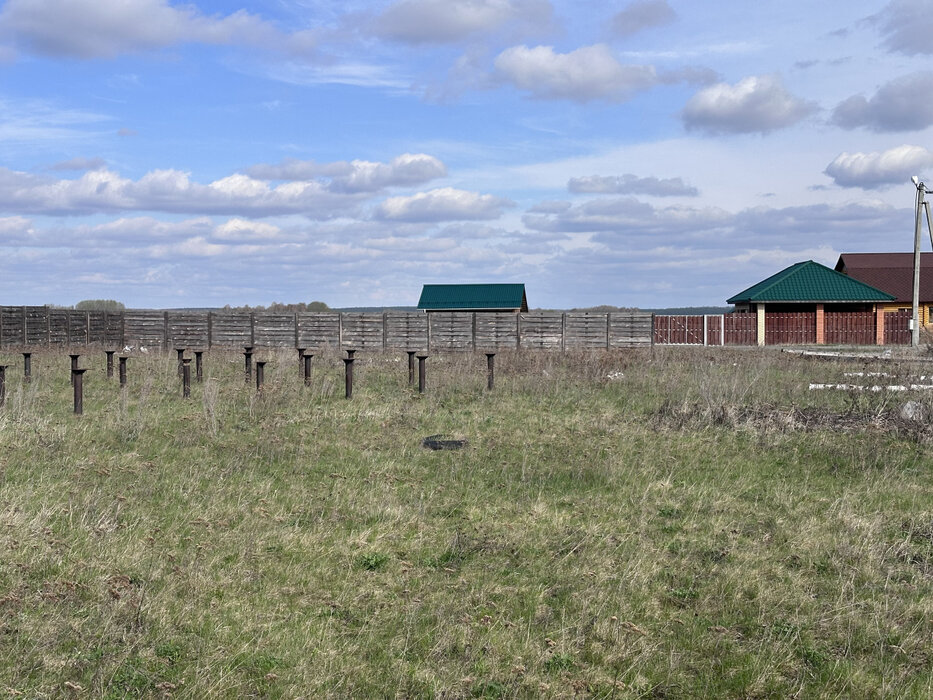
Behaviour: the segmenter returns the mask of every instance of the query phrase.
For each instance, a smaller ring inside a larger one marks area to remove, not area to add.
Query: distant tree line
[[[72,306],[66,306],[54,304],[46,304],[47,308],[58,309],[72,309],[82,311],[104,311],[113,312],[125,310],[125,305],[119,301],[111,300],[98,299],[96,300],[83,300]]]
[[[254,306],[247,305],[239,306],[235,306],[227,305],[222,308],[226,311],[251,312],[260,312],[264,311],[275,312],[317,312],[330,310],[330,307],[325,303],[321,301],[313,301],[308,303],[303,302],[295,303],[289,303],[273,302],[267,306],[258,305]]]

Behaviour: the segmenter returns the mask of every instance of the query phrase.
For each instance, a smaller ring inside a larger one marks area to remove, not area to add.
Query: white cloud
[[[612,18],[612,32],[620,37],[627,37],[649,28],[670,23],[676,19],[676,14],[666,0],[634,0]]]
[[[906,185],[911,176],[921,173],[933,165],[933,152],[919,146],[902,145],[883,152],[857,153],[844,152],[838,156],[829,164],[824,172],[833,179],[836,184],[845,187],[859,187],[865,189],[872,189],[894,184]]]
[[[892,0],[878,13],[868,20],[878,26],[884,39],[884,45],[891,51],[908,55],[929,54],[933,53],[933,45],[930,40],[933,35],[933,14],[928,0]]]
[[[267,182],[238,173],[204,185],[192,182],[188,173],[172,169],[151,171],[137,181],[129,180],[108,169],[90,171],[75,179],[56,180],[0,168],[0,207],[8,211],[54,215],[70,215],[120,211],[157,211],[173,213],[232,214],[251,216],[267,216],[281,214],[302,214],[308,217],[326,219],[345,211],[361,201],[362,195],[334,193],[318,182],[287,182],[273,187]]]
[[[287,159],[276,165],[259,164],[246,169],[247,175],[267,180],[285,180],[300,181],[325,180],[330,191],[351,193],[364,192],[375,192],[390,187],[417,185],[447,175],[446,167],[438,158],[425,154],[411,154],[405,153],[386,163],[359,160],[325,163]]]
[[[731,215],[724,210],[710,207],[696,208],[675,206],[656,208],[633,197],[591,200],[572,207],[561,209],[554,207],[549,211],[525,214],[523,221],[528,228],[541,231],[574,233],[587,232],[612,232],[626,235],[707,231],[730,223]]]
[[[658,77],[653,66],[620,64],[605,45],[598,44],[580,48],[566,54],[556,53],[552,46],[539,46],[532,48],[523,45],[509,48],[498,55],[494,62],[498,77],[537,98],[546,99],[567,99],[582,102],[600,99],[619,101],[627,99],[635,92],[649,88],[658,83]]]
[[[164,0],[8,0],[0,13],[0,35],[11,39],[15,45],[39,54],[82,58],[111,58],[120,54],[161,48],[189,42],[223,45],[249,45],[307,55],[314,50],[315,35],[307,30],[285,35],[268,21],[242,10],[223,17],[202,15],[193,5],[174,7]]]
[[[788,92],[779,77],[770,75],[746,77],[734,85],[721,83],[705,88],[694,95],[685,106],[682,117],[687,128],[714,134],[731,133],[765,133],[793,125],[817,110],[816,105],[796,97]]]
[[[572,178],[568,181],[568,191],[575,193],[614,194],[639,194],[653,196],[697,196],[699,192],[696,187],[685,184],[682,178],[672,178],[660,179],[656,177],[639,177],[633,174],[627,174],[619,176],[600,176],[596,175]]]
[[[551,4],[546,0],[398,0],[372,22],[373,32],[385,38],[412,44],[444,43],[461,41],[475,34],[493,31],[510,22],[516,22],[532,26],[542,26],[551,20]]]
[[[933,101],[930,97],[933,92],[933,71],[923,71],[894,79],[880,87],[875,95],[869,99],[859,95],[852,96],[837,105],[832,114],[832,123],[846,129],[865,127],[876,132],[891,132],[921,130],[933,124]]]
[[[263,241],[274,240],[280,238],[282,233],[280,227],[269,223],[250,221],[238,218],[233,218],[213,228],[212,239],[230,242]]]
[[[377,209],[376,214],[378,218],[391,221],[430,222],[469,220],[486,220],[498,218],[506,207],[514,206],[514,203],[507,199],[447,187],[433,190],[409,196],[392,197],[385,200]]]

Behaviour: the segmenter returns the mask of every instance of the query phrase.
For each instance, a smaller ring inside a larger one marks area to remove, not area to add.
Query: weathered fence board
[[[429,328],[429,342],[431,351],[469,351],[474,349],[473,319],[475,314],[468,312],[433,312],[428,314]]]
[[[563,343],[565,349],[582,348],[604,348],[608,346],[609,331],[608,320],[608,314],[604,313],[576,312],[568,312],[563,315]]]
[[[39,345],[46,345],[49,341],[49,329],[48,324],[49,320],[47,307],[26,306],[23,311],[23,315],[25,330],[25,343],[30,346]]]
[[[124,344],[132,346],[156,347],[161,348],[165,343],[166,330],[165,323],[165,313],[157,310],[133,310],[124,312]]]
[[[384,349],[384,326],[382,313],[348,312],[340,315],[341,331],[341,347],[349,349],[366,350]]]
[[[209,347],[209,314],[205,312],[168,312],[168,342],[173,348],[200,349],[205,349]]]
[[[560,313],[539,313],[519,314],[519,347],[525,349],[561,349],[563,336],[563,319]]]
[[[341,315],[337,312],[320,312],[316,313],[306,312],[297,314],[298,330],[298,347],[303,347],[310,350],[331,347],[339,347],[341,334]]]
[[[253,318],[253,345],[260,347],[295,347],[296,340],[295,325],[295,315],[291,313],[254,313]]]
[[[24,326],[23,319],[24,311],[23,307],[0,307],[0,342],[3,346],[24,344]]]
[[[385,326],[386,348],[419,351],[426,351],[428,347],[428,314],[415,314],[408,312],[389,311],[385,313]]]
[[[653,318],[651,314],[636,312],[611,312],[608,320],[609,330],[609,346],[613,348],[634,347],[643,347],[652,345],[652,338]]]
[[[209,318],[211,327],[210,344],[225,347],[244,347],[253,345],[251,314],[242,312],[223,312],[219,313],[211,313]]]
[[[518,333],[519,315],[513,312],[475,313],[475,347],[479,350],[493,350],[503,348],[516,348],[518,344]]]
[[[0,347],[98,345],[115,348],[126,345],[155,348],[266,347],[343,348],[365,350],[400,349],[450,351],[492,350],[501,348],[538,349],[612,348],[648,346],[652,343],[652,315],[643,313],[537,312],[518,314],[503,312],[446,312],[432,313],[389,311],[382,313],[342,312],[270,313],[129,310],[120,312],[80,311],[42,307],[0,306]]]

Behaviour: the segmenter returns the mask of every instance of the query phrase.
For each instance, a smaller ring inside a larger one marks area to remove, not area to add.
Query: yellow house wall
[[[919,315],[920,321],[923,326],[927,326],[933,323],[933,312],[930,311],[933,306],[933,302],[921,302],[919,306]],[[887,303],[877,304],[886,312],[894,312],[903,309],[911,310],[911,304],[895,303]]]

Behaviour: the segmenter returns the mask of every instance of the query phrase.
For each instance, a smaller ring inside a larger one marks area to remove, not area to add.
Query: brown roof
[[[913,275],[913,253],[849,253],[840,255],[835,270],[895,296],[898,303],[912,303]],[[921,253],[920,296],[920,303],[933,303],[933,253]]]

